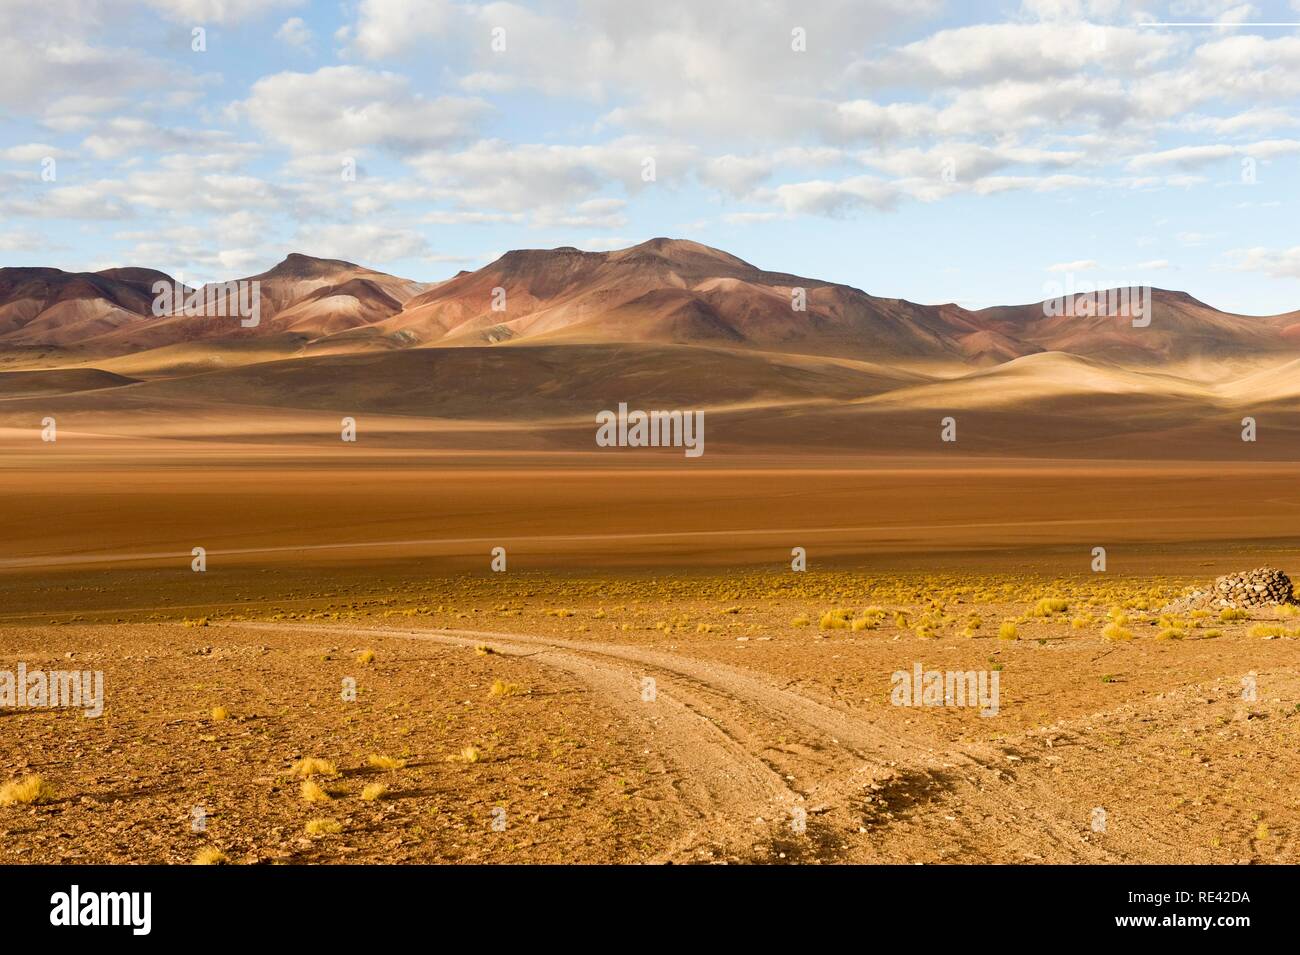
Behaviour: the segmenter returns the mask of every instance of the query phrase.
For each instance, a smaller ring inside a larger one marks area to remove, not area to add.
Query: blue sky
[[[1185,290],[1220,308],[1263,314],[1300,308],[1300,245],[1294,230],[1300,174],[1300,29],[1241,25],[1263,21],[1300,21],[1300,2],[1053,0],[978,3],[896,0],[461,3],[409,0],[313,3],[276,0],[50,0],[38,7],[0,0],[0,116],[0,264],[86,269],[145,264],[200,281],[261,272],[291,251],[344,258],[425,281],[480,266],[510,248],[568,245],[604,251],[665,234],[715,245],[763,267],[849,283],[874,294],[977,306],[1036,301],[1055,283],[1147,284]],[[1235,23],[1211,28],[1148,26],[1151,21]]]

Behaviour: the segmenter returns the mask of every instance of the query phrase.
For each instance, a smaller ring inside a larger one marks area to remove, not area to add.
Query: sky
[[[78,272],[130,265],[160,268],[191,284],[260,273],[293,251],[348,260],[426,282],[485,265],[509,249],[569,246],[603,252],[664,235],[711,244],[767,269],[849,284],[875,295],[974,307],[1031,302],[1092,283],[1182,289],[1223,310],[1264,314],[1300,309],[1300,27],[1254,24],[1300,24],[1300,0],[1121,3],[1116,0],[708,0],[587,0],[473,3],[444,0],[50,0],[0,3],[0,265],[47,265]]]

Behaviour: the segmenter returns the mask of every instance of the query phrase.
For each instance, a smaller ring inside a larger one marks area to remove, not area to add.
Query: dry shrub
[[[305,830],[308,835],[314,836],[338,833],[342,831],[342,826],[337,820],[330,818],[320,818],[309,820],[305,826]]]
[[[330,776],[337,775],[337,770],[334,764],[328,760],[312,757],[304,757],[293,764],[290,770],[291,774],[301,778],[305,778],[316,775],[325,775]]]
[[[322,803],[330,801],[333,797],[326,790],[313,780],[307,779],[302,782],[301,787],[301,795],[304,801],[311,803]]]
[[[0,805],[38,805],[48,803],[54,799],[55,791],[52,785],[48,783],[38,774],[30,774],[4,784],[0,787]]]

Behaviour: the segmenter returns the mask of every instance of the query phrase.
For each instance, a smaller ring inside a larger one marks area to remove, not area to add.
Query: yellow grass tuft
[[[1133,634],[1117,622],[1113,622],[1104,628],[1102,635],[1105,639],[1113,641],[1128,641],[1133,639]]]
[[[365,786],[362,791],[361,798],[366,801],[376,801],[382,799],[388,792],[388,786],[382,783],[372,783]]]
[[[219,705],[212,708],[211,713],[211,719],[214,721],[224,721],[230,718],[230,712],[226,707]]]
[[[501,697],[521,695],[527,691],[519,684],[497,679],[492,683],[489,694],[493,697]]]
[[[799,627],[808,626],[811,622],[809,617],[801,614],[793,619],[790,626]]]
[[[821,630],[838,629],[847,629],[851,626],[852,610],[844,609],[835,609],[822,614],[819,624]]]
[[[1018,640],[1018,631],[1015,623],[1010,621],[1005,621],[999,626],[998,638],[1002,640]]]
[[[231,863],[228,856],[218,848],[210,846],[199,850],[195,857],[193,865],[222,865]]]
[[[1230,608],[1221,611],[1219,615],[1219,620],[1224,623],[1249,619],[1249,614],[1244,609]]]
[[[1248,633],[1250,637],[1262,638],[1287,636],[1288,632],[1286,628],[1279,624],[1270,624],[1263,623],[1253,626]]]
[[[342,831],[342,826],[337,820],[330,818],[319,818],[310,820],[305,824],[305,830],[308,835],[315,836],[329,834],[335,834]]]
[[[337,775],[337,770],[334,764],[328,760],[312,757],[304,757],[293,764],[290,770],[291,774],[301,778],[305,778],[315,775],[325,775],[330,776]]]
[[[404,768],[407,764],[407,760],[377,754],[373,754],[368,757],[367,761],[368,765],[374,768],[388,770]]]
[[[1037,603],[1033,611],[1033,615],[1039,617],[1047,617],[1068,611],[1068,601],[1057,598],[1042,598]]]
[[[0,805],[22,804],[27,805],[38,805],[50,802],[54,799],[55,793],[53,786],[45,781],[39,774],[31,774],[6,783],[0,786]]]
[[[461,761],[467,763],[477,763],[481,758],[481,751],[471,745],[462,748],[457,758]]]
[[[332,797],[326,790],[313,780],[307,779],[302,782],[301,789],[301,794],[304,801],[311,803],[321,803],[330,801]]]
[[[475,646],[475,651],[476,655],[483,656],[490,655],[494,653],[493,649],[489,646],[485,644],[479,644]]]
[[[369,665],[375,660],[376,656],[375,651],[367,649],[361,652],[357,658],[357,662],[362,665]]]

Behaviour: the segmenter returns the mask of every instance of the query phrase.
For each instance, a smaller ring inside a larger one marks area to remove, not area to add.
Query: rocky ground
[[[790,584],[791,575],[722,575],[690,579],[598,578],[430,583],[428,593],[364,600],[322,595],[316,606],[155,623],[0,627],[0,668],[103,670],[106,703],[99,719],[69,710],[0,710],[0,783],[41,775],[48,797],[0,806],[0,862],[191,862],[206,848],[237,862],[1296,862],[1300,800],[1300,621],[1287,606],[1236,614],[1160,613],[1184,582],[891,577],[825,573]],[[1001,700],[995,717],[968,706],[895,706],[895,676],[927,670],[998,673]],[[293,767],[306,756],[334,764],[310,779],[325,792],[309,803]],[[377,800],[361,795],[377,783],[386,788]]]

